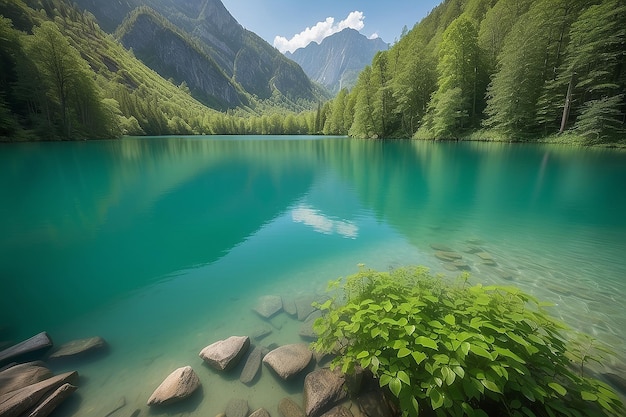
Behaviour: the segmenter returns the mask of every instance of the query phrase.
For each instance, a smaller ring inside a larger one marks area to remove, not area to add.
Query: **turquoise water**
[[[108,356],[76,365],[82,377],[78,392],[58,415],[103,416],[124,396],[126,415],[137,409],[147,415],[146,401],[154,389],[173,369],[190,364],[204,383],[200,397],[176,410],[189,415],[215,415],[223,411],[230,398],[247,398],[251,408],[265,407],[275,415],[277,401],[284,396],[301,399],[297,383],[283,384],[264,368],[259,381],[250,388],[239,382],[238,375],[221,376],[203,365],[197,353],[208,344],[231,335],[251,334],[266,325],[273,331],[261,344],[300,342],[300,322],[283,313],[266,323],[251,310],[259,296],[276,293],[286,299],[322,294],[328,280],[356,272],[359,262],[380,270],[419,263],[453,278],[457,274],[435,257],[431,244],[444,244],[461,253],[472,270],[474,282],[514,284],[555,305],[551,313],[609,345],[616,353],[606,359],[613,371],[626,372],[626,193],[626,152],[519,144],[392,142],[302,137],[172,137],[164,138],[130,138],[108,142],[10,144],[0,146],[0,336],[20,340],[46,329],[57,343],[99,334],[112,346]],[[479,246],[494,258],[496,266],[486,266],[478,256],[465,252],[469,246]]]

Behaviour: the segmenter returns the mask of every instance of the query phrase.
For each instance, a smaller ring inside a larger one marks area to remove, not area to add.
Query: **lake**
[[[250,335],[265,327],[272,332],[255,345],[298,343],[301,322],[284,312],[266,322],[252,310],[261,295],[281,295],[285,301],[322,295],[329,280],[357,272],[359,264],[381,270],[419,264],[452,278],[461,273],[438,259],[432,246],[444,245],[461,254],[471,271],[473,283],[515,285],[554,305],[551,314],[605,343],[615,352],[605,360],[617,374],[626,372],[626,192],[626,152],[540,145],[488,143],[439,143],[404,141],[369,141],[341,138],[232,136],[128,138],[112,141],[7,144],[0,147],[0,340],[21,340],[46,330],[57,344],[97,335],[106,339],[111,349],[105,357],[70,364],[82,375],[78,391],[58,411],[57,416],[105,416],[123,398],[126,406],[115,415],[129,416],[136,408],[147,414],[146,400],[172,370],[190,364],[203,382],[202,394],[173,410],[191,416],[213,416],[223,412],[230,398],[246,398],[252,410],[264,407],[277,416],[276,405],[285,395],[301,402],[301,380],[283,384],[265,367],[254,386],[243,385],[235,372],[223,375],[204,366],[197,353],[205,346],[232,335]],[[494,259],[488,263],[471,250],[477,247]]]

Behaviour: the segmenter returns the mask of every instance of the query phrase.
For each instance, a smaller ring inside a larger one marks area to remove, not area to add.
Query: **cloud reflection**
[[[292,210],[292,220],[297,223],[302,223],[312,228],[317,232],[325,234],[333,234],[335,233],[341,235],[342,237],[354,239],[358,237],[358,226],[349,221],[341,220],[334,220],[324,215],[318,210],[302,205]]]

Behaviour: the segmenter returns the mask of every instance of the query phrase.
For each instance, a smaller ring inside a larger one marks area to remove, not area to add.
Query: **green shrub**
[[[476,416],[555,417],[612,416],[623,415],[624,409],[617,395],[603,382],[580,375],[568,358],[569,353],[565,335],[566,327],[547,314],[542,303],[515,287],[468,285],[469,275],[462,275],[457,283],[448,283],[440,277],[432,277],[425,268],[408,268],[385,272],[363,269],[348,278],[341,288],[341,280],[333,281],[329,287],[335,289],[335,296],[318,306],[325,314],[314,323],[319,337],[312,347],[321,352],[338,353],[333,363],[349,374],[357,365],[370,369],[377,378],[381,387],[387,387],[398,399],[405,416]]]

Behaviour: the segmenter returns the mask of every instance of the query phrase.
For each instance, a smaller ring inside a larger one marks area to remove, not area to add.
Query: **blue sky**
[[[246,29],[253,31],[283,52],[304,46],[312,40],[319,42],[325,37],[346,27],[351,27],[358,30],[367,37],[379,37],[389,44],[400,37],[403,26],[411,28],[443,0],[387,0],[383,1],[333,0],[316,0],[312,1],[292,0],[222,0],[227,9]]]

